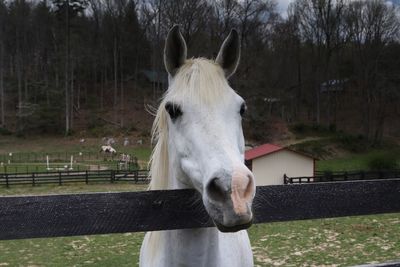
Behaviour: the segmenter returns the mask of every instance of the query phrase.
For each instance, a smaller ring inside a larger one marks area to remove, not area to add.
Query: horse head
[[[249,227],[253,217],[251,205],[255,194],[255,182],[252,172],[244,165],[244,140],[242,126],[242,117],[246,110],[245,102],[229,85],[227,80],[236,70],[240,57],[240,43],[237,31],[232,30],[223,43],[215,60],[208,60],[203,58],[187,59],[187,49],[185,41],[178,26],[174,26],[168,34],[165,45],[164,54],[164,63],[169,76],[169,87],[162,101],[157,114],[155,132],[158,141],[152,158],[155,162],[154,154],[165,153],[168,161],[163,164],[168,166],[168,184],[164,187],[171,188],[194,188],[200,193],[206,210],[220,231],[227,232],[237,231]],[[152,165],[154,177],[153,188],[157,190],[157,172],[154,161]]]

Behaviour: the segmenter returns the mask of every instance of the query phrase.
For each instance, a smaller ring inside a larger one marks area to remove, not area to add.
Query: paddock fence
[[[329,172],[325,172],[317,171],[314,176],[290,177],[284,175],[284,184],[295,184],[310,183],[333,182],[351,181],[364,180],[378,180],[385,179],[400,178],[400,169],[396,169],[394,170],[367,171],[353,171]]]
[[[47,166],[45,163],[16,163],[6,164],[2,166],[0,164],[0,174],[7,173],[33,173],[44,172],[65,171],[71,171],[71,168],[75,171],[83,171],[90,170],[88,171],[106,170],[128,170],[132,171],[140,168],[136,161],[126,162],[116,160],[112,161],[92,162],[87,161],[81,162],[73,162],[72,167],[70,162],[58,163],[53,162]]]
[[[165,190],[159,191],[108,193],[76,194],[39,196],[30,196],[0,197],[0,240],[88,235],[151,231],[211,227],[215,226],[204,208],[200,194],[194,190]],[[267,223],[272,222],[376,214],[400,212],[400,179],[387,179],[383,180],[337,182],[266,186],[257,187],[256,195],[253,203],[254,223]],[[381,266],[399,266],[399,262],[378,265]]]
[[[6,163],[10,161],[10,162],[15,163],[21,163],[32,162],[30,163],[39,162],[45,162],[47,159],[47,155],[51,161],[60,162],[69,162],[71,156],[82,161],[88,161],[111,160],[117,160],[120,156],[117,154],[111,154],[89,151],[75,151],[73,152],[17,152],[5,154],[0,154],[0,162]]]
[[[194,190],[185,190],[160,190],[137,192],[74,194],[39,196],[16,196],[0,197],[0,240],[28,238],[69,236],[165,230],[207,227],[214,226],[205,210],[199,193]],[[254,223],[266,223],[271,222],[375,214],[400,212],[400,179],[386,179],[388,180],[353,181],[326,183],[295,184],[291,186],[284,185],[262,186],[257,187],[256,195],[253,203]]]
[[[32,185],[32,186],[48,184],[55,184],[62,185],[70,183],[84,183],[88,184],[99,183],[104,183],[129,182],[139,184],[145,184],[150,182],[148,175],[148,170],[98,170],[92,171],[86,170],[84,171],[54,171],[44,172],[22,173],[4,173],[0,174],[0,186],[10,187],[16,185]]]

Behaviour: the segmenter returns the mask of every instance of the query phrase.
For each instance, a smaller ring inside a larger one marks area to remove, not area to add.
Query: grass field
[[[349,266],[357,264],[380,262],[400,259],[400,214],[386,214],[369,216],[299,221],[253,225],[249,230],[256,266]],[[122,234],[22,240],[0,241],[0,266],[108,266],[137,266],[140,246],[145,233],[128,233]],[[89,139],[84,144],[80,144],[76,139],[62,138],[34,138],[29,140],[9,137],[0,139],[0,154],[33,152],[42,153],[58,152],[67,153],[75,153],[81,151],[96,152],[101,142],[99,139]],[[13,186],[9,188],[0,188],[0,196],[19,195],[34,195],[72,193],[130,191],[145,190],[148,185],[136,185],[128,183],[117,183],[115,184],[75,184],[64,186]],[[368,160],[380,154],[399,156],[398,148],[382,150],[374,150],[362,153],[345,153],[334,158],[317,162],[317,169],[334,171],[366,169]],[[134,154],[141,162],[144,167],[151,153],[150,144],[140,146],[134,145],[127,147],[119,145],[115,146],[118,152]],[[97,163],[92,161],[78,163],[82,169]],[[44,165],[39,163],[31,163],[28,168],[42,169]],[[108,164],[99,160],[98,164]]]
[[[38,172],[46,171],[46,155],[49,155],[51,169],[62,169],[66,165],[70,166],[70,157],[74,155],[74,169],[85,170],[110,169],[114,169],[118,168],[117,163],[118,156],[122,153],[131,155],[137,158],[140,168],[146,169],[151,152],[151,146],[145,142],[142,146],[135,143],[126,146],[122,145],[122,138],[117,138],[117,143],[113,146],[119,155],[115,156],[114,161],[104,160],[111,157],[99,154],[99,147],[105,143],[99,138],[89,138],[84,143],[80,143],[78,138],[73,138],[51,137],[46,138],[34,137],[28,139],[18,138],[10,136],[0,136],[0,173],[5,172],[11,173],[12,172],[24,173],[29,172]],[[10,152],[13,156],[8,156]]]
[[[336,149],[331,149],[336,139],[331,137],[322,135],[317,138],[305,139],[294,146],[301,151],[314,154],[316,157],[322,159],[317,161],[317,170],[322,171],[337,171],[368,170],[368,161],[372,158],[377,156],[396,157],[400,169],[400,150],[399,146],[389,146],[379,149],[373,149],[358,153],[340,150],[340,152]],[[73,154],[82,168],[88,165],[105,165],[108,163],[100,158],[86,162],[79,162],[79,157],[75,156],[80,152],[85,153],[97,153],[103,142],[100,138],[89,138],[82,145],[77,138],[48,137],[44,138],[40,137],[34,137],[27,139],[12,137],[6,137],[2,136],[0,139],[0,154],[7,155],[11,152],[17,160],[20,154],[33,153],[50,153],[64,155],[68,159]],[[119,138],[114,146],[118,153],[130,154],[136,156],[139,160],[139,164],[142,168],[146,168],[151,152],[151,146],[147,141],[142,145],[138,145],[133,143],[125,148],[122,144],[122,138]],[[45,159],[40,162],[36,162],[40,167],[33,164],[29,169],[29,171],[37,168],[44,169]],[[64,165],[69,164],[69,159],[65,163],[51,162],[55,165]],[[331,153],[327,160],[318,156]],[[20,171],[25,171],[26,167],[22,166]],[[4,170],[0,165],[0,172]],[[13,162],[10,167],[13,168]]]
[[[377,149],[368,151],[363,153],[355,153],[349,154],[344,156],[331,159],[317,161],[316,166],[318,171],[341,171],[364,170],[369,170],[368,162],[373,158],[379,157],[386,158],[394,158],[397,162],[398,168],[400,168],[400,149],[396,147],[392,149],[378,150]]]
[[[357,264],[376,262],[383,262],[400,258],[400,214],[385,214],[381,215],[298,221],[253,225],[249,230],[256,266],[347,266]],[[129,266],[137,266],[140,246],[145,233],[128,233],[122,234],[22,240],[0,241],[0,266]],[[7,189],[0,189],[0,195],[21,195],[65,193],[126,191],[145,190],[146,185],[116,184],[99,184],[97,185],[82,185],[60,186],[14,187]]]
[[[87,185],[83,183],[79,183],[60,186],[56,185],[52,185],[28,186],[12,186],[8,188],[4,187],[0,188],[0,196],[28,195],[36,195],[55,194],[76,193],[99,192],[110,192],[133,191],[143,191],[147,189],[148,185],[143,184],[134,184],[127,182],[114,183],[114,184],[107,183],[101,184],[103,183],[91,184]]]
[[[76,154],[80,152],[88,152],[95,153],[99,152],[101,145],[105,145],[101,138],[87,138],[84,143],[80,143],[78,138],[47,137],[45,138],[39,136],[25,139],[23,138],[18,138],[11,136],[0,136],[0,154],[6,154],[13,153],[13,157],[17,158],[19,153],[60,153],[61,155],[66,154]],[[145,141],[141,146],[133,142],[127,146],[123,146],[123,138],[116,138],[117,142],[113,147],[117,150],[117,153],[131,154],[135,156],[140,160],[148,160],[151,152],[151,145]]]
[[[400,214],[386,214],[386,215],[332,219],[300,221],[254,225],[249,230],[256,266],[348,266],[358,264],[384,262],[400,258]],[[144,233],[127,233],[120,234],[58,238],[0,241],[0,266],[137,266],[140,247]]]

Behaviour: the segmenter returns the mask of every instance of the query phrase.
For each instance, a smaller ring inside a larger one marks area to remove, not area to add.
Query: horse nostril
[[[248,183],[245,190],[244,194],[244,198],[247,199],[252,198],[254,195],[254,179],[252,175],[247,175]]]
[[[209,183],[207,186],[206,190],[208,194],[209,198],[215,201],[220,202],[224,201],[224,199],[226,199],[228,195],[229,188],[223,184],[222,180],[219,178],[213,178]]]

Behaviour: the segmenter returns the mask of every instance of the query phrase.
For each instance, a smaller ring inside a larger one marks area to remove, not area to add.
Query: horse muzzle
[[[247,168],[239,168],[234,170],[231,176],[214,176],[209,182],[206,187],[205,194],[203,197],[203,201],[208,212],[215,224],[221,232],[233,232],[248,228],[252,224],[253,214],[251,209],[252,203],[255,193],[255,187],[253,175]]]

